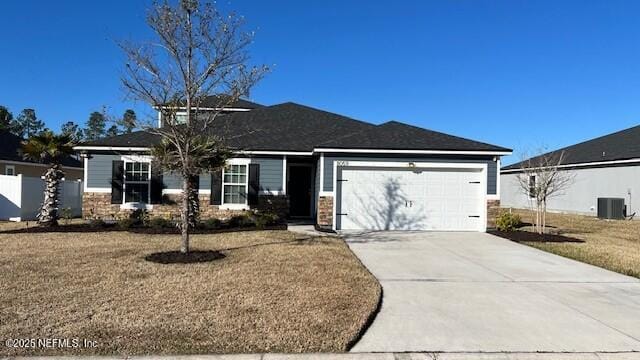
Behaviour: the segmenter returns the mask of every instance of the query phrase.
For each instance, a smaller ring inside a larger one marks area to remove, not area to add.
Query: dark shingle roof
[[[0,131],[0,160],[16,161],[28,163],[37,163],[30,160],[25,160],[19,152],[21,145],[22,138],[7,131]],[[65,166],[82,168],[82,162],[72,157],[68,157],[62,160],[62,165]]]
[[[567,165],[597,162],[634,159],[635,158],[640,158],[640,125],[633,127],[600,137],[550,152],[539,156],[558,155],[562,154],[562,165]],[[519,169],[522,165],[522,161],[502,168],[505,170],[512,170]],[[530,159],[533,164],[538,157],[534,157]]]
[[[227,141],[229,148],[258,151],[312,151],[315,147],[330,148],[404,149],[411,150],[464,150],[487,151],[510,151],[509,149],[457,137],[392,121],[378,126],[336,114],[289,102],[281,104],[256,108],[251,111],[228,114],[218,118],[211,129],[212,133],[222,135]],[[149,146],[160,140],[157,136],[144,132],[137,132],[98,140],[82,144],[89,146],[121,146],[130,147]]]
[[[390,121],[361,132],[322,143],[319,147],[324,148],[388,149],[411,150],[431,150],[484,151],[512,151],[505,148],[459,137],[414,126],[395,121]]]

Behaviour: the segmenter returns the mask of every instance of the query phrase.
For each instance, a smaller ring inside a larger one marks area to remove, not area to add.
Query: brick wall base
[[[128,216],[132,210],[130,209],[121,209],[120,204],[111,204],[111,193],[100,193],[84,192],[82,202],[82,210],[83,218],[99,218],[103,220],[117,220]],[[167,194],[163,196],[163,204],[153,204],[151,209],[148,211],[150,216],[155,217],[162,217],[171,220],[178,220],[180,217],[180,207],[181,194]],[[225,219],[244,213],[244,210],[233,210],[221,209],[216,205],[210,205],[210,195],[206,194],[199,194],[200,206],[200,218],[204,220],[212,218]],[[259,196],[257,209],[265,211],[275,212],[281,216],[286,216],[288,209],[288,204],[286,196],[269,196]]]
[[[332,196],[321,196],[318,198],[317,221],[317,226],[324,228],[332,228],[333,224],[333,200],[334,200]]]
[[[495,228],[496,224],[496,219],[500,212],[500,200],[487,200],[487,228]]]

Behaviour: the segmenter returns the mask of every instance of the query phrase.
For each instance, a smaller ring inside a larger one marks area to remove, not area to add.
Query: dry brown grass
[[[576,215],[548,213],[546,222],[557,229],[561,234],[584,240],[584,243],[528,243],[528,245],[550,252],[628,275],[640,278],[640,221],[612,220],[601,220],[594,217]],[[525,210],[513,210],[522,216],[524,222],[534,223],[535,216],[533,212]]]
[[[167,354],[190,353],[287,352],[333,352],[346,350],[377,306],[381,289],[379,283],[361,264],[341,239],[329,237],[297,240],[301,237],[285,231],[264,231],[192,236],[194,249],[221,250],[227,257],[208,263],[181,265],[164,265],[145,261],[143,256],[157,251],[176,250],[179,239],[174,235],[148,236],[124,232],[88,233],[0,234],[0,340],[11,338],[77,338],[97,341],[98,348],[49,350],[11,349],[0,343],[0,355],[60,354]]]

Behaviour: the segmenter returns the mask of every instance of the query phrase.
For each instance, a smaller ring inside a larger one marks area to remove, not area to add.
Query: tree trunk
[[[541,204],[538,200],[537,202],[536,217],[536,232],[539,234],[541,234],[541,208],[542,210]]]
[[[543,204],[542,221],[542,233],[544,234],[546,231],[546,215],[547,207],[546,200],[544,200]]]
[[[195,228],[199,221],[200,210],[199,207],[198,188],[197,184],[192,182],[190,186],[189,199],[189,224],[191,228]],[[191,181],[196,181],[198,180],[197,176],[196,178],[190,177]]]
[[[57,215],[59,196],[59,183],[64,174],[59,164],[54,164],[43,174],[45,185],[43,202],[37,217],[38,224],[44,226],[58,226],[58,213]]]
[[[191,182],[189,176],[183,176],[183,189],[181,211],[181,223],[180,227],[181,231],[181,238],[182,242],[181,247],[181,253],[188,253],[190,249],[189,240],[189,230],[190,226],[189,222],[190,214],[190,206]]]

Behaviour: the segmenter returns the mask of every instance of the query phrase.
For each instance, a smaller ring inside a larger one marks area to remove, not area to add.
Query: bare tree
[[[161,141],[153,150],[154,161],[163,168],[180,174],[183,180],[180,224],[182,240],[181,251],[185,253],[189,251],[189,231],[197,212],[197,195],[194,196],[193,179],[203,172],[220,168],[231,153],[226,148],[223,134],[212,131],[214,123],[221,113],[241,97],[248,95],[249,91],[264,75],[268,70],[266,66],[250,66],[247,49],[253,38],[253,33],[243,31],[244,19],[234,14],[222,14],[209,2],[201,3],[197,0],[180,0],[175,6],[166,1],[153,4],[148,13],[147,22],[157,37],[157,41],[140,44],[125,42],[119,43],[128,58],[121,83],[131,97],[148,103],[160,111],[162,126],[157,127],[151,122],[141,123],[136,120],[136,126],[159,137]],[[200,103],[210,94],[216,94],[217,104],[207,103],[207,111],[201,110]]]
[[[575,176],[568,170],[563,170],[561,167],[565,159],[565,154],[563,151],[557,152],[549,152],[539,151],[537,155],[526,159],[521,162],[520,171],[517,175],[517,179],[521,192],[526,195],[535,206],[536,219],[535,228],[537,233],[544,234],[546,227],[546,221],[547,203],[552,198],[563,195],[565,190],[573,183]]]

